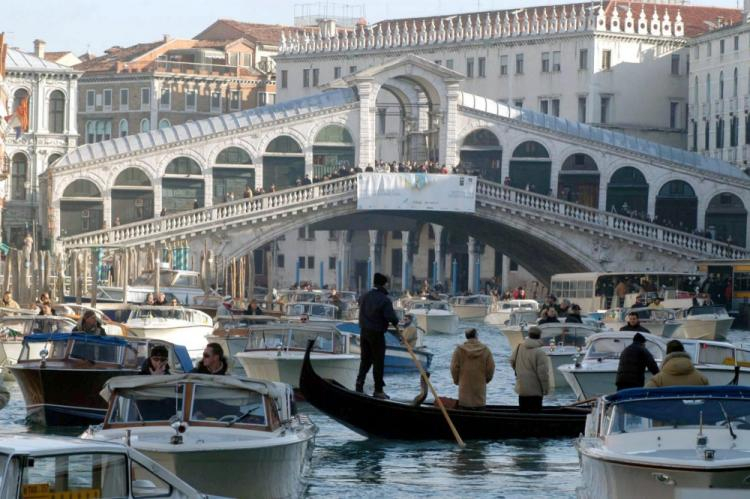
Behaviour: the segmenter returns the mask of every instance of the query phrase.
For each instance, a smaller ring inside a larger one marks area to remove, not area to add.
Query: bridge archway
[[[201,166],[193,159],[186,156],[180,156],[171,160],[167,166],[162,181],[162,207],[168,214],[203,207],[205,186]]]
[[[592,157],[587,154],[581,153],[575,153],[566,158],[562,165],[560,173],[558,175],[558,198],[586,206],[597,208],[599,203],[599,192],[600,174],[596,163]]]
[[[330,124],[321,129],[316,135],[313,144],[313,176],[322,179],[323,177],[328,176],[342,168],[348,170],[354,167],[355,161],[355,148],[351,133],[342,125],[334,124]]]
[[[294,186],[296,181],[304,178],[305,172],[305,160],[303,151],[301,145],[292,137],[288,135],[280,135],[272,140],[266,148],[263,157],[263,185],[265,190],[269,191],[273,185],[278,189]]]
[[[657,195],[655,213],[657,223],[682,230],[691,231],[696,228],[697,220],[697,212],[698,200],[693,189],[687,182],[680,180],[672,180],[662,186]]]
[[[550,192],[551,160],[548,150],[541,144],[535,141],[525,141],[516,147],[513,152],[509,166],[510,186],[520,189],[528,189],[534,192],[546,195]]]
[[[138,167],[128,167],[117,176],[111,189],[111,220],[115,221],[118,217],[121,224],[125,224],[151,218],[154,216],[154,191],[152,183],[147,174]]]
[[[471,132],[463,139],[460,151],[460,163],[467,171],[480,174],[483,178],[500,183],[503,181],[501,168],[502,162],[502,154],[503,150],[496,135],[488,129],[484,128],[480,128]]]
[[[61,234],[70,236],[101,229],[103,225],[103,201],[101,189],[90,180],[79,179],[72,182],[66,187],[60,200],[60,222]]]
[[[747,210],[742,200],[734,194],[728,193],[720,193],[713,197],[709,203],[705,216],[705,227],[708,231],[713,233],[715,238],[722,241],[728,241],[736,245],[745,246],[746,242],[747,220]]]
[[[245,149],[235,146],[231,146],[222,150],[218,155],[212,168],[213,192],[213,204],[218,204],[229,201],[232,196],[236,199],[242,198],[246,187],[255,188],[255,170],[251,156]]]
[[[620,168],[613,173],[607,186],[606,209],[614,212],[623,213],[635,210],[641,213],[646,213],[648,205],[648,199],[649,185],[646,180],[644,175],[636,168],[627,166]]]

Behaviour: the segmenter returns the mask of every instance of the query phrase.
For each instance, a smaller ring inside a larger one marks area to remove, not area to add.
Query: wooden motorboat
[[[375,437],[410,440],[454,439],[439,408],[431,404],[415,405],[409,403],[378,399],[345,388],[337,382],[324,379],[316,373],[310,361],[311,343],[306,351],[299,382],[301,393],[305,400],[340,423],[360,434]],[[587,414],[591,411],[586,407],[545,407],[540,414],[520,413],[517,406],[497,406],[491,405],[482,410],[448,409],[449,414],[461,437],[465,439],[530,438],[568,438],[577,436],[583,432]]]
[[[303,486],[303,475],[308,466],[317,429],[307,418],[295,414],[292,388],[285,384],[227,376],[216,376],[200,374],[183,374],[167,376],[132,376],[109,379],[101,395],[109,400],[109,408],[103,424],[91,427],[84,433],[83,438],[126,444],[144,454],[201,491],[226,497],[263,497],[286,498],[299,497]]]
[[[677,318],[674,310],[662,308],[656,308],[641,307],[637,308],[617,308],[608,310],[603,317],[603,321],[606,326],[616,331],[627,324],[627,316],[631,313],[635,313],[638,315],[640,324],[647,329],[652,335],[668,338],[672,337],[675,332],[680,328],[685,321]]]
[[[164,345],[168,351],[170,371],[174,373],[192,370],[192,364],[184,347],[157,340],[119,337],[96,336],[79,333],[61,334],[57,333],[47,334],[38,333],[25,337],[18,362],[9,367],[21,389],[26,405],[28,419],[32,422],[49,426],[73,426],[98,423],[103,420],[107,407],[99,392],[111,377],[138,374],[153,345]]]
[[[21,353],[24,338],[32,334],[67,333],[72,332],[77,324],[74,319],[62,316],[24,315],[8,316],[0,317],[0,366],[3,366],[3,375],[10,375],[7,367],[16,363]],[[43,344],[39,344],[39,349],[43,349]]]
[[[725,339],[735,319],[730,316],[723,306],[706,306],[692,307],[684,311],[682,323],[680,327],[672,336],[676,338],[714,340]]]
[[[407,348],[402,344],[395,334],[391,334],[392,329],[389,329],[389,333],[384,334],[386,346],[384,369],[384,373],[389,374],[412,371],[416,372],[417,368],[408,352]],[[429,370],[433,357],[433,353],[428,350],[424,343],[425,332],[417,327],[417,341],[412,350],[425,370]],[[361,351],[360,344],[360,328],[358,324],[353,322],[340,323],[336,326],[338,330],[352,335],[352,339],[351,352],[359,355]]]
[[[213,331],[213,322],[210,316],[203,312],[178,306],[133,306],[126,325],[132,335],[142,338],[152,338],[186,346],[192,359],[200,358],[206,345],[206,337]]]
[[[233,315],[231,316],[217,316],[214,320],[214,329],[212,333],[206,337],[207,342],[212,343],[217,343],[221,345],[225,353],[230,371],[234,374],[240,376],[245,376],[245,372],[240,363],[235,360],[234,356],[239,353],[243,352],[248,342],[248,338],[250,334],[249,326],[268,324],[280,322],[277,317],[265,315]]]
[[[450,303],[460,320],[482,320],[487,314],[492,303],[492,297],[488,295],[478,294],[479,295],[457,296],[450,298]]]
[[[68,318],[80,323],[83,314],[88,311],[92,311],[107,335],[124,336],[128,335],[128,329],[126,325],[122,323],[114,321],[99,309],[84,305],[69,303],[61,303],[51,306],[56,315]]]
[[[431,300],[423,299],[421,300],[413,300],[407,304],[405,313],[414,317],[416,324],[428,334],[456,334],[459,324],[459,317],[448,302],[440,300]]]

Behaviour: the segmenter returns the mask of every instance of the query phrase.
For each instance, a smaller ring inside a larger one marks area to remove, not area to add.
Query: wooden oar
[[[450,417],[435,389],[431,383],[427,375],[413,351],[409,342],[402,339],[402,340],[419,371],[422,378],[430,389],[432,393],[436,403],[440,409],[459,447],[464,448],[465,444],[461,438]]]

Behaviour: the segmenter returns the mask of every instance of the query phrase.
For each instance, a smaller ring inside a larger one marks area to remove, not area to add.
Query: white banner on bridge
[[[445,174],[397,173],[360,173],[357,178],[357,210],[394,210],[439,211],[474,213],[476,209],[476,177],[464,175]]]

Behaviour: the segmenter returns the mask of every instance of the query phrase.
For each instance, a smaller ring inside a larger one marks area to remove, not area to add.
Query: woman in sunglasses
[[[168,352],[166,347],[162,345],[157,345],[151,348],[149,358],[144,362],[139,374],[144,375],[169,375],[170,373],[168,362]]]
[[[192,372],[194,373],[220,375],[225,375],[227,371],[228,365],[221,345],[217,343],[210,343],[205,346],[202,360],[200,360]]]

